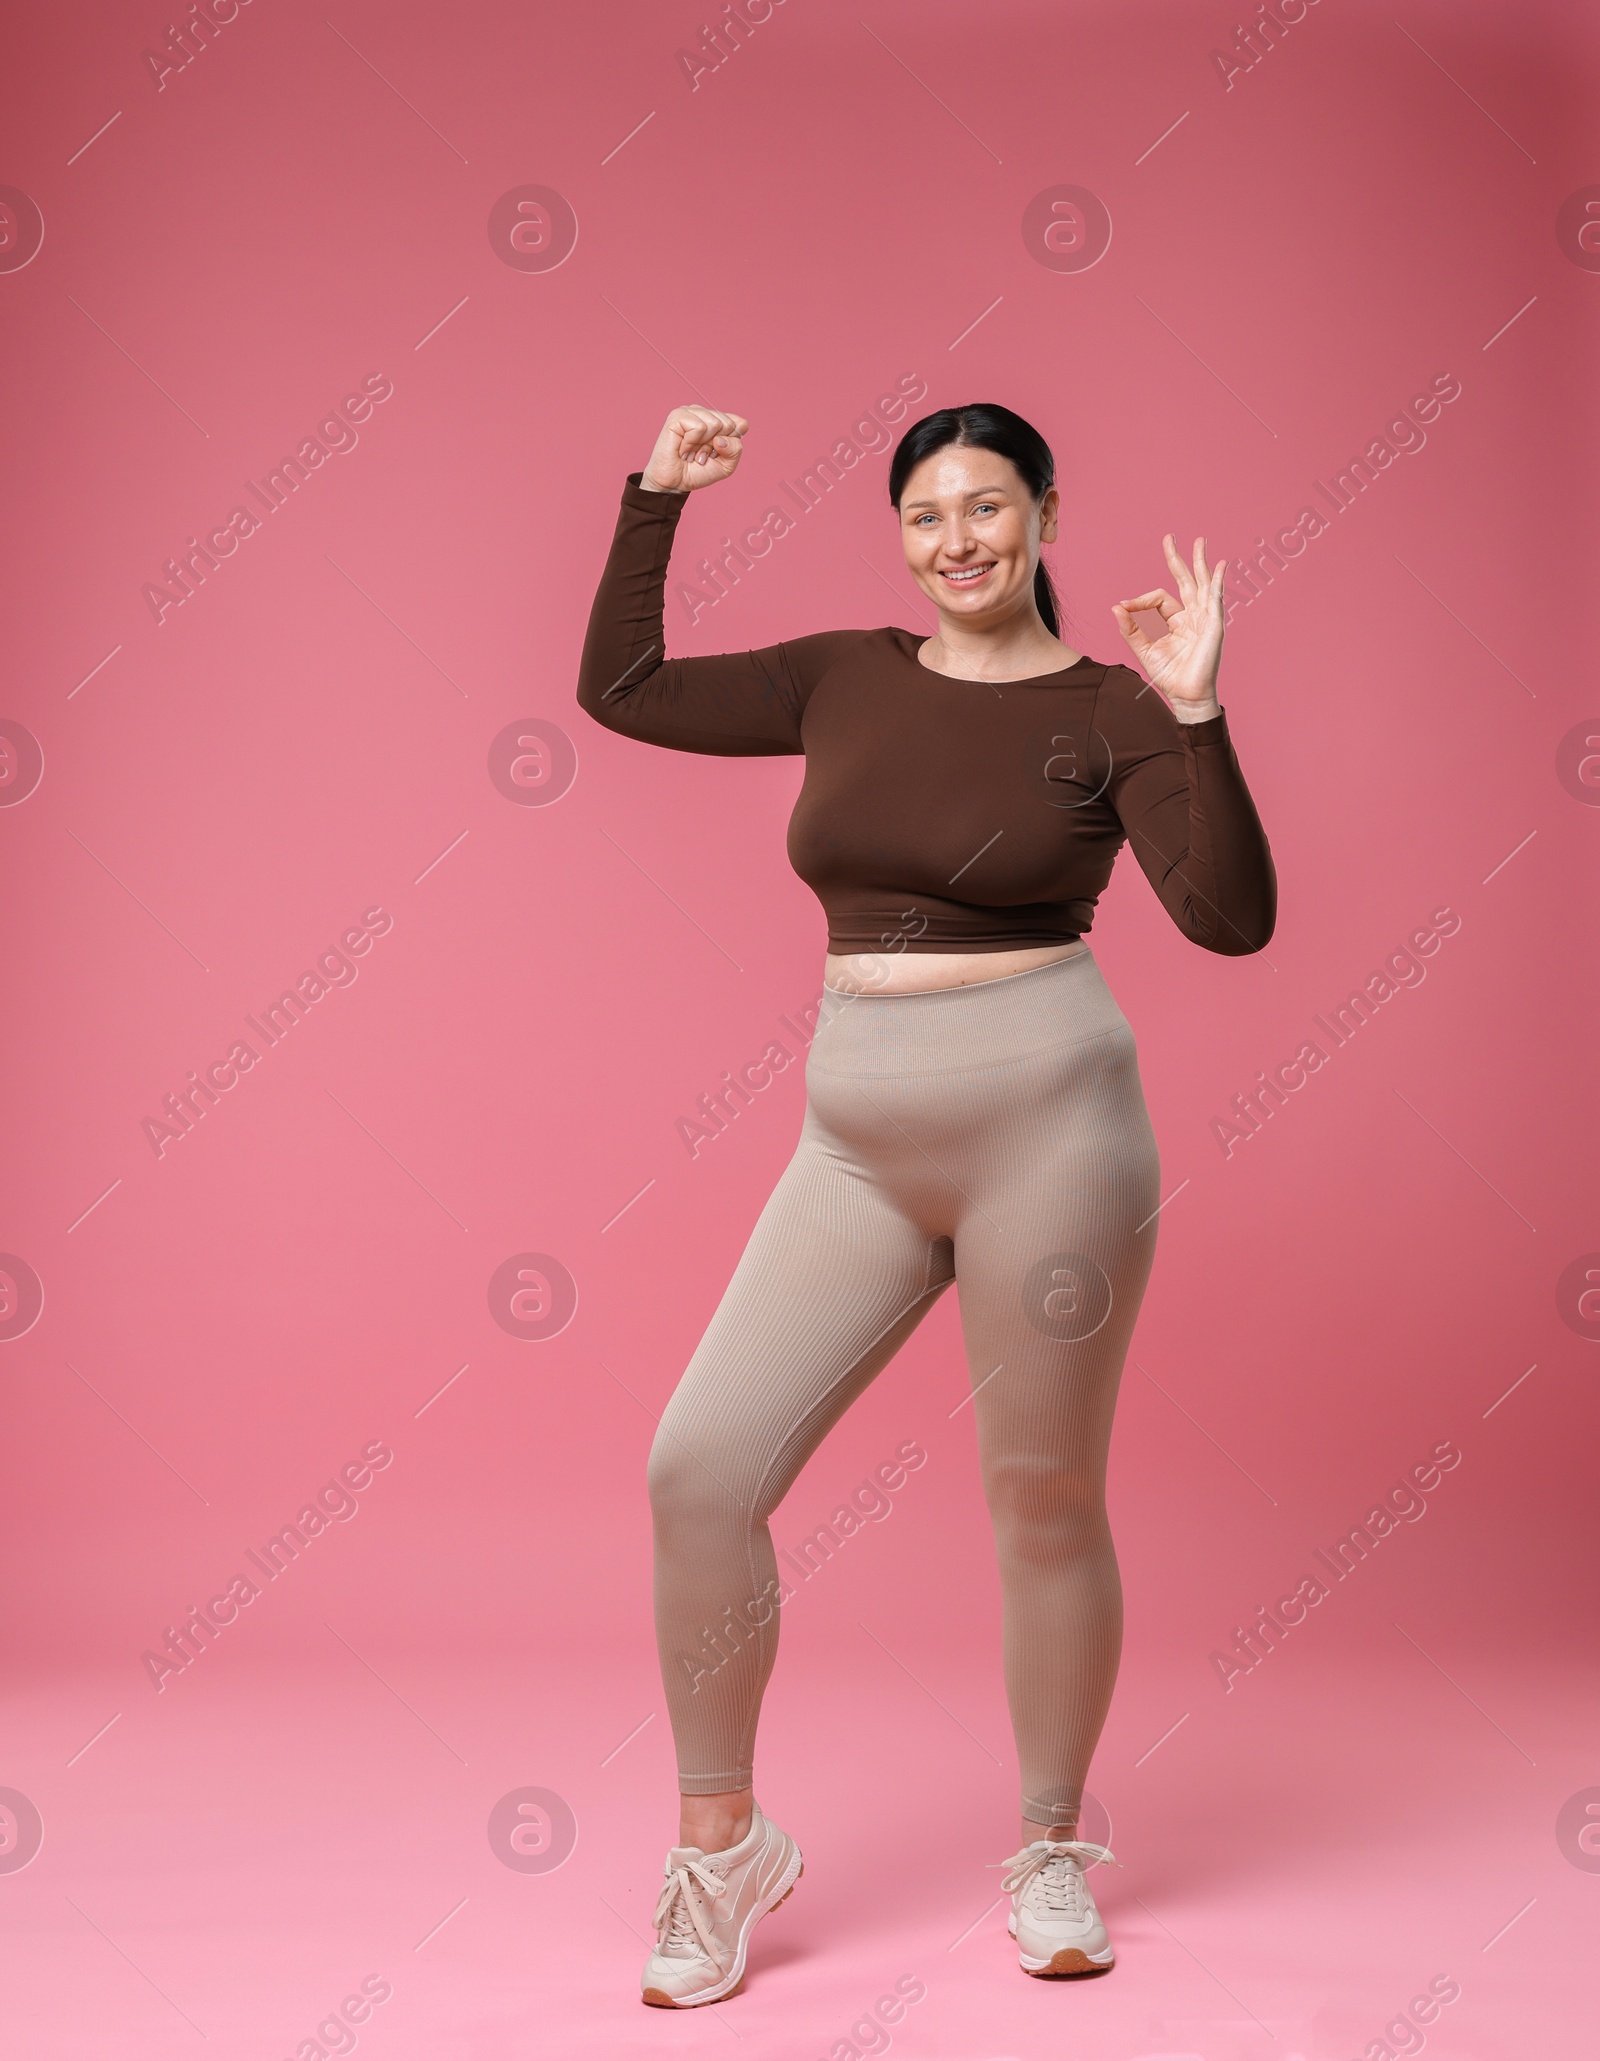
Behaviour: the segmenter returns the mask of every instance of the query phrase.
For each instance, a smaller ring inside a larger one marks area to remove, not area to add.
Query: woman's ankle
[[[1080,1837],[1075,1820],[1071,1824],[1046,1826],[1023,1818],[1021,1842],[1024,1846],[1040,1840],[1055,1841],[1074,1841]]]
[[[680,1799],[680,1846],[695,1846],[705,1853],[723,1852],[739,1844],[749,1832],[753,1821],[754,1801],[752,1789],[701,1796],[682,1795]]]

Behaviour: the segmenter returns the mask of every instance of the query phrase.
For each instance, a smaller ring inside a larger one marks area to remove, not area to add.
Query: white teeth
[[[958,572],[943,571],[941,576],[950,581],[961,582],[968,582],[982,575],[992,568],[985,565],[985,567]]]

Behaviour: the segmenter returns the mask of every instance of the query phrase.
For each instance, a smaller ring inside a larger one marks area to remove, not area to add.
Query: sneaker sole
[[[1107,1973],[1114,1964],[1114,1952],[1108,1948],[1102,1958],[1093,1958],[1079,1948],[1064,1948],[1056,1951],[1049,1960],[1036,1963],[1023,1956],[1020,1963],[1024,1972],[1037,1977],[1070,1977]]]
[[[665,2008],[690,2008],[725,2000],[739,1993],[743,1985],[748,1942],[755,1924],[787,1900],[803,1873],[803,1859],[797,1846],[793,1857],[794,1871],[791,1876],[787,1867],[780,1877],[778,1894],[752,1910],[741,1929],[735,1961],[729,1975],[720,1983],[692,1996],[674,1997],[659,1989],[647,1988],[641,1992],[641,2001],[646,2005]]]

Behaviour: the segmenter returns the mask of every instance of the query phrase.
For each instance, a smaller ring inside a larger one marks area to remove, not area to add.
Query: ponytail
[[[1048,631],[1059,638],[1059,617],[1056,591],[1049,571],[1041,558],[1036,567],[1034,581],[1034,594],[1039,613]]]

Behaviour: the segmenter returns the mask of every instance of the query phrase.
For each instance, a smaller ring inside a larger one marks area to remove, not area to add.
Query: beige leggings
[[[729,1285],[661,1421],[650,1459],[658,1642],[684,1794],[705,1795],[749,1787],[760,1703],[776,1654],[781,1586],[767,1520],[829,1429],[893,1356],[953,1278],[958,1290],[982,1469],[1002,1578],[1005,1679],[1019,1755],[1024,1818],[1043,1825],[1073,1823],[1114,1684],[1122,1637],[1122,1592],[1103,1499],[1108,1445],[1119,1379],[1155,1251],[1160,1168],[1130,1028],[1089,950],[1023,973],[952,990],[851,996],[827,989],[806,1068],[807,1107],[796,1152],[760,1215]]]

